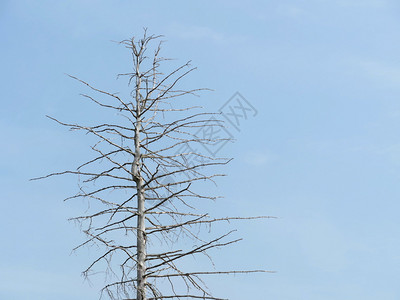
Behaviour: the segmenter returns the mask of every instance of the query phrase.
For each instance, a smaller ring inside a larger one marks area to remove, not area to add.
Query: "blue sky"
[[[98,299],[99,280],[84,283],[80,274],[92,257],[95,250],[86,250],[70,255],[71,249],[83,239],[79,229],[65,219],[79,214],[86,208],[82,202],[62,202],[76,190],[76,180],[68,177],[30,183],[29,178],[75,166],[89,156],[89,141],[83,136],[69,132],[44,117],[48,114],[64,120],[95,120],[100,114],[78,96],[86,90],[64,74],[72,74],[106,89],[117,90],[125,88],[123,81],[115,81],[115,75],[129,69],[129,52],[112,42],[142,34],[142,27],[148,27],[150,33],[165,35],[164,54],[183,63],[190,59],[199,70],[187,80],[188,87],[208,87],[216,90],[200,97],[208,111],[217,111],[237,90],[257,109],[258,115],[241,123],[240,132],[233,131],[236,141],[220,150],[222,155],[235,158],[225,171],[229,176],[220,181],[218,190],[225,198],[210,206],[215,215],[275,215],[278,219],[234,224],[245,241],[236,246],[214,253],[218,268],[262,268],[278,271],[274,274],[210,278],[208,282],[215,295],[232,299],[317,300],[400,299],[400,184],[400,3],[389,0],[230,1],[220,0],[206,2],[160,1],[4,1],[0,2],[0,66],[1,98],[0,121],[0,173],[2,208],[0,212],[1,243],[0,254],[0,298],[13,300]]]

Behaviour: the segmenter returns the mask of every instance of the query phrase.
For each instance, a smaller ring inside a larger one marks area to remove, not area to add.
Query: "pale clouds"
[[[278,14],[281,15],[288,17],[295,18],[307,16],[309,13],[304,9],[298,6],[290,4],[283,4],[278,6],[277,11]]]
[[[221,44],[224,44],[233,42],[237,43],[238,41],[245,42],[246,38],[244,36],[236,35],[227,35],[226,33],[222,33],[218,31],[213,28],[205,26],[190,26],[183,24],[175,23],[168,27],[167,36],[175,36],[179,38],[191,40],[206,40]]]
[[[330,139],[310,141],[302,140],[294,140],[291,142],[294,147],[299,147],[308,151],[326,156],[345,156],[349,157],[353,156],[360,157],[361,155],[365,155],[371,158],[379,158],[383,159],[389,163],[397,166],[400,165],[400,143],[391,141],[378,143],[372,140],[359,139],[355,138],[349,139]]]
[[[340,8],[349,9],[357,9],[362,8],[371,9],[369,8],[375,9],[384,8],[388,7],[388,2],[384,0],[330,0],[315,0],[313,5],[329,5],[336,6]],[[306,17],[309,18],[313,15],[311,12],[304,8],[306,3],[300,6],[298,2],[293,2],[292,3],[288,2],[277,5],[276,13],[279,15],[295,19],[298,18],[302,18]]]
[[[368,77],[381,85],[388,86],[400,86],[400,68],[399,64],[386,62],[369,60],[370,61],[361,61],[359,64],[362,70]]]
[[[339,5],[345,7],[368,7],[379,8],[386,7],[388,3],[384,0],[336,0],[335,2]]]
[[[216,31],[209,27],[201,26],[184,26],[181,24],[174,23],[176,24],[172,25],[169,29],[171,35],[171,33],[174,35],[182,38],[189,39],[210,39],[216,41],[223,41],[225,38],[222,34]]]
[[[378,146],[375,146],[372,151],[377,155],[384,157],[388,159],[397,166],[400,165],[400,143],[395,143],[391,144]]]
[[[305,256],[310,264],[319,269],[330,272],[339,271],[345,268],[349,261],[347,253],[349,252],[353,243],[348,238],[343,235],[341,230],[337,227],[335,223],[328,221],[324,216],[313,216],[309,215],[305,218],[303,218],[296,223],[292,228],[296,237]]]
[[[0,289],[3,293],[13,295],[17,298],[22,299],[29,295],[31,299],[35,299],[35,296],[40,297],[42,299],[53,299],[59,297],[59,295],[68,296],[72,298],[83,297],[89,297],[93,292],[97,292],[98,289],[91,287],[86,283],[83,282],[82,278],[73,274],[65,274],[65,272],[56,273],[54,272],[42,270],[42,271],[31,269],[14,267],[12,268],[0,268],[0,276],[2,279],[0,283]],[[23,278],[23,282],[21,282],[21,275]],[[85,291],[83,295],[81,291]]]
[[[274,160],[274,156],[265,151],[251,151],[247,153],[246,154],[244,158],[245,163],[246,163],[252,166],[262,166],[267,164]]]

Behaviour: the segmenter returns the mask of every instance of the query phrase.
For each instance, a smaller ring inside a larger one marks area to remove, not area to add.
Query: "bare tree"
[[[268,217],[212,217],[207,213],[200,213],[195,203],[218,198],[198,190],[204,186],[195,183],[206,181],[214,183],[214,179],[224,174],[216,173],[217,167],[228,163],[229,159],[215,157],[199,151],[197,145],[210,146],[226,141],[217,133],[224,126],[216,114],[202,112],[192,113],[200,107],[180,105],[180,97],[194,95],[203,89],[185,90],[179,87],[182,79],[194,70],[189,62],[165,74],[162,70],[166,59],[160,56],[161,42],[156,42],[161,36],[148,36],[145,31],[143,38],[125,40],[120,43],[132,52],[133,72],[118,75],[127,77],[131,91],[128,100],[118,94],[99,89],[83,80],[69,76],[85,85],[97,96],[86,94],[82,95],[101,107],[117,114],[119,121],[93,125],[70,124],[48,117],[72,130],[81,130],[96,137],[98,141],[91,147],[96,156],[73,170],[51,174],[37,179],[58,175],[73,174],[80,177],[79,193],[66,199],[84,198],[89,200],[91,207],[83,216],[71,218],[80,223],[87,239],[75,248],[95,244],[100,245],[103,252],[82,272],[86,276],[90,275],[98,264],[106,270],[108,280],[102,291],[102,296],[107,295],[112,299],[132,299],[141,300],[164,299],[223,299],[212,296],[203,281],[204,276],[216,274],[231,274],[257,272],[268,272],[263,270],[251,270],[201,271],[185,270],[181,263],[186,257],[201,254],[211,258],[208,250],[237,243],[240,239],[231,238],[232,231],[204,239],[199,233],[201,228],[219,222]],[[194,242],[189,247],[176,242],[184,236]]]

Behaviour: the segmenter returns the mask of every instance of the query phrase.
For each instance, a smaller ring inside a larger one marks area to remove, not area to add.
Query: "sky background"
[[[164,55],[183,63],[189,60],[199,69],[186,82],[189,87],[208,87],[216,91],[203,94],[200,101],[208,111],[216,111],[238,90],[259,112],[241,123],[240,132],[232,130],[236,141],[224,147],[219,154],[235,159],[224,171],[229,175],[219,182],[218,193],[226,197],[211,206],[214,215],[274,215],[277,219],[233,224],[244,242],[214,253],[218,269],[245,268],[264,268],[278,273],[243,276],[211,277],[207,282],[215,295],[232,299],[317,300],[400,299],[400,134],[400,2],[393,0],[319,0],[297,1],[284,0],[246,1],[225,0],[205,1],[53,1],[1,0],[0,5],[0,74],[1,96],[0,121],[0,182],[1,190],[0,229],[0,299],[15,300],[84,300],[98,299],[101,282],[95,280],[91,285],[80,276],[92,257],[91,249],[69,254],[82,238],[79,228],[66,220],[82,213],[85,207],[82,201],[61,201],[76,191],[76,178],[68,177],[32,182],[30,178],[77,166],[91,155],[89,148],[91,140],[58,126],[44,116],[51,115],[63,120],[79,121],[96,120],[95,107],[79,96],[85,89],[64,74],[75,75],[104,89],[115,91],[125,88],[124,82],[115,80],[116,74],[130,70],[130,55],[127,50],[113,42],[142,34],[144,26],[152,33],[165,35]]]

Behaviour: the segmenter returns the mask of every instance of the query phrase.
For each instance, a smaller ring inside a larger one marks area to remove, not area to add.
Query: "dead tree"
[[[105,268],[109,278],[102,291],[102,296],[108,295],[112,299],[154,300],[159,299],[221,299],[211,295],[203,281],[203,277],[215,274],[230,274],[256,272],[266,272],[262,270],[227,271],[201,271],[186,270],[178,263],[189,256],[202,254],[209,257],[209,250],[235,243],[240,240],[230,238],[232,231],[205,240],[198,233],[201,228],[219,222],[252,218],[246,217],[212,217],[195,209],[197,203],[216,198],[195,188],[197,182],[212,181],[223,174],[215,173],[216,167],[227,164],[229,159],[214,157],[198,150],[198,146],[209,146],[226,140],[219,136],[208,136],[206,132],[216,132],[224,126],[216,114],[201,112],[193,113],[198,107],[181,105],[179,101],[183,96],[194,95],[203,89],[185,90],[179,87],[182,79],[195,69],[187,63],[167,73],[162,72],[165,60],[160,54],[161,42],[152,45],[160,36],[149,36],[145,33],[143,38],[125,40],[120,43],[132,52],[133,72],[118,75],[127,77],[131,92],[127,98],[97,88],[83,80],[70,76],[86,86],[95,96],[87,94],[82,95],[99,106],[112,112],[119,117],[119,121],[93,125],[83,125],[66,123],[50,117],[54,121],[73,130],[81,130],[96,137],[98,142],[90,147],[96,154],[94,158],[84,163],[74,170],[50,174],[41,178],[57,175],[74,174],[80,177],[79,192],[67,199],[86,198],[91,204],[91,209],[84,215],[71,219],[80,223],[87,239],[74,249],[87,245],[97,244],[101,246],[102,254],[89,265],[83,273],[87,277],[96,267]],[[176,241],[184,237],[194,240],[192,247],[180,246]]]

